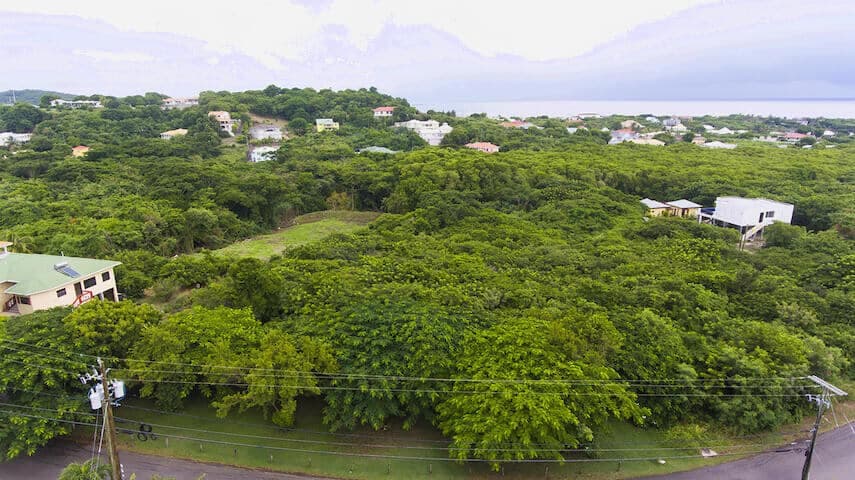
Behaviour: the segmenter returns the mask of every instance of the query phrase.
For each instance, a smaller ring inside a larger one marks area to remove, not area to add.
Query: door
[[[80,283],[79,282],[74,284],[75,296],[78,297],[82,294],[82,287]]]

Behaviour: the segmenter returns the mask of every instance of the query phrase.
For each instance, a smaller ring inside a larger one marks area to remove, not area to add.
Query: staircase
[[[756,225],[747,231],[742,235],[742,242],[745,243],[753,240],[756,235],[762,231],[766,225],[761,223],[761,224]]]

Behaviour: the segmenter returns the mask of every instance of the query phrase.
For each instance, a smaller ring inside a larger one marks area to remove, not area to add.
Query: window
[[[102,281],[106,281],[110,280],[110,272],[109,271],[102,273],[101,279],[102,277]]]
[[[767,212],[766,213],[766,218],[774,218],[774,211],[769,211]]]
[[[95,277],[91,277],[91,278],[84,280],[83,284],[84,286],[84,288],[88,288],[94,286],[97,282]]]
[[[25,305],[30,305],[30,298],[28,297],[18,297],[18,303]]]
[[[56,291],[57,298],[59,298],[65,296],[67,293],[66,289],[64,288],[61,289]]]

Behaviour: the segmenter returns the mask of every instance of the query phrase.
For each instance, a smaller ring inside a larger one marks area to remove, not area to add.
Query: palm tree
[[[58,480],[109,480],[111,476],[109,465],[103,464],[96,464],[93,460],[89,460],[83,463],[71,463],[61,471]]]

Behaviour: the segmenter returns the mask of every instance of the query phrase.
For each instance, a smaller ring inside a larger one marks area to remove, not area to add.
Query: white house
[[[63,306],[77,306],[94,298],[119,300],[113,270],[120,262],[105,260],[49,255],[13,253],[7,250],[12,244],[8,242],[0,242],[0,314],[11,315],[32,313],[34,311]]]
[[[275,157],[275,152],[280,148],[277,146],[260,146],[251,150],[249,158],[251,162],[256,163],[271,160]]]
[[[392,117],[394,112],[395,108],[394,106],[382,106],[373,109],[373,116],[376,118],[385,118]]]
[[[6,146],[15,143],[25,143],[31,141],[32,133],[20,133],[22,134],[11,132],[2,132],[0,135],[0,146]]]
[[[421,121],[417,120],[410,120],[406,122],[396,122],[393,126],[400,128],[406,128],[414,131],[424,140],[430,145],[435,146],[440,144],[445,135],[453,131],[453,128],[446,123],[441,124],[434,120]]]
[[[189,133],[187,129],[180,128],[160,133],[160,138],[166,140],[170,140],[178,136],[183,136]]]
[[[735,144],[726,143],[718,141],[713,141],[711,142],[706,142],[700,146],[707,148],[720,149],[734,149],[738,146]]]
[[[50,105],[57,108],[81,108],[85,107],[98,108],[102,108],[101,101],[81,100],[71,100],[71,101],[60,99],[51,100]]]
[[[794,206],[790,204],[761,198],[747,198],[726,196],[716,198],[715,208],[703,209],[698,216],[699,222],[738,229],[742,235],[742,243],[761,235],[765,227],[776,222],[791,224]]]
[[[645,118],[646,121],[650,123],[657,124],[661,123],[660,121],[657,117],[653,116],[649,116]]]
[[[181,98],[176,98],[168,97],[170,98],[163,99],[161,108],[165,110],[172,109],[182,109],[191,107],[199,105],[199,100],[197,97]]]
[[[225,111],[212,111],[208,113],[208,116],[213,118],[218,123],[220,130],[221,130],[227,133],[231,136],[234,136],[233,128],[236,122],[236,121],[232,119],[229,112]]]
[[[670,130],[673,133],[683,133],[688,132],[688,128],[684,125],[682,124],[678,124],[673,126],[669,127],[666,126],[666,130]]]
[[[822,135],[824,137],[831,137],[835,136],[835,132],[830,130],[825,130]]]
[[[612,145],[639,138],[639,134],[631,129],[627,128],[616,130],[611,132],[611,138],[608,144]]]
[[[339,123],[330,118],[317,118],[316,121],[316,132],[322,132],[330,130],[335,131],[340,129]]]
[[[713,129],[714,130],[709,130],[710,133],[720,135],[732,135],[734,132],[730,129],[726,127],[723,127],[717,130]]]
[[[249,129],[249,133],[250,137],[256,140],[264,140],[268,139],[277,141],[282,140],[283,136],[281,130],[277,126],[269,124],[260,124],[254,126]]]
[[[662,122],[665,127],[667,128],[676,126],[681,124],[681,120],[679,118],[675,117],[671,117],[671,118],[666,119]]]
[[[701,127],[703,127],[705,131],[709,132],[715,130],[715,127],[711,125],[707,124],[705,124]]]

